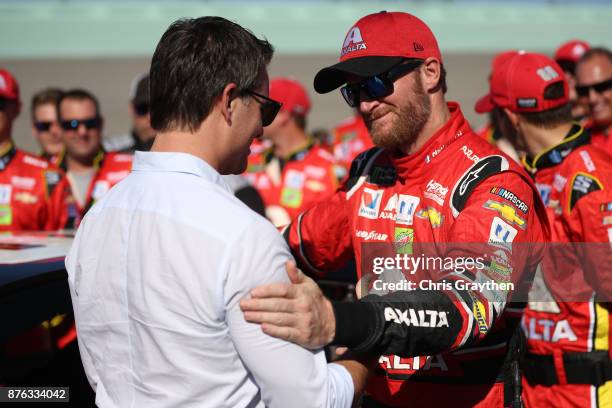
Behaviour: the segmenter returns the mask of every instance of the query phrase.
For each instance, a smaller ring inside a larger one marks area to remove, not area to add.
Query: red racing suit
[[[67,204],[70,200],[70,189],[62,172],[44,159],[16,149],[12,143],[0,155],[0,231],[35,230],[57,230],[63,228],[67,221]]]
[[[332,130],[332,150],[334,157],[339,163],[348,168],[355,157],[366,150],[374,146],[364,121],[359,113],[341,123]]]
[[[523,169],[472,132],[456,103],[448,103],[452,118],[421,148],[408,156],[377,148],[366,151],[353,162],[349,178],[334,196],[303,213],[282,232],[298,263],[304,270],[322,274],[341,267],[350,258],[355,257],[362,286],[367,278],[375,290],[380,271],[374,270],[380,256],[383,261],[395,256],[410,255],[416,258],[425,255],[447,260],[478,258],[479,267],[415,267],[408,274],[403,266],[400,277],[417,285],[381,296],[367,295],[359,302],[334,304],[337,325],[335,343],[349,346],[354,350],[381,353],[380,367],[368,384],[367,397],[387,406],[430,407],[434,406],[501,407],[514,398],[511,391],[517,384],[518,365],[514,345],[521,311],[506,307],[526,279],[532,277],[542,252],[540,245],[548,234],[545,211],[535,187]],[[498,194],[503,189],[513,192],[514,200],[508,200]],[[475,283],[490,282],[491,287],[476,291]],[[515,284],[514,291],[502,285]]]
[[[612,251],[609,246],[612,239],[612,157],[591,144],[589,133],[576,124],[561,144],[543,152],[534,158],[525,158],[524,165],[532,173],[546,207],[552,228],[552,241],[542,269],[537,275],[522,322],[523,329],[528,339],[527,354],[524,363],[524,398],[528,407],[612,407],[612,363],[610,359],[612,332],[609,313],[612,297]],[[588,244],[559,244],[558,243],[590,243]]]
[[[610,136],[612,125],[607,128],[596,126],[593,122],[589,120],[584,126],[591,134],[591,143],[594,147],[598,147],[602,149],[608,153],[608,154],[612,155],[612,137]]]
[[[300,213],[322,199],[332,195],[339,186],[339,181],[345,176],[346,172],[344,168],[338,165],[329,152],[318,146],[311,143],[292,154],[286,159],[273,158],[270,151],[265,159],[265,165],[263,171],[248,173],[244,175],[259,192],[266,207],[266,216],[277,226],[286,225]]]
[[[68,207],[68,219],[67,228],[77,228],[88,209],[112,187],[128,175],[131,170],[133,156],[130,154],[111,152],[105,152],[101,149],[94,159],[93,166],[96,170],[89,185],[85,202],[80,205],[74,198]],[[58,166],[67,172],[66,161],[62,154],[58,159]]]

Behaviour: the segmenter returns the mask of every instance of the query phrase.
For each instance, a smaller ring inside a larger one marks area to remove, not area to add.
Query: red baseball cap
[[[506,59],[493,73],[490,82],[490,93],[483,98],[489,98],[490,104],[476,105],[476,112],[483,113],[492,110],[494,106],[510,109],[515,112],[540,112],[556,108],[569,102],[568,84],[562,69],[553,59],[541,54],[521,51]],[[557,86],[551,87],[556,84],[561,84],[561,89]]]
[[[503,64],[511,59],[515,55],[521,51],[511,50],[507,50],[509,51],[504,51],[495,55],[491,63],[491,72],[489,78],[489,82],[492,77],[494,72],[500,68]],[[494,109],[495,106],[492,101],[489,93],[479,99],[476,103],[474,108],[476,112],[481,113],[485,112],[489,112]]]
[[[309,113],[311,105],[310,99],[306,90],[299,82],[293,79],[279,77],[271,80],[270,83],[269,97],[277,101],[282,103],[281,110],[300,115],[305,116]]]
[[[12,76],[10,72],[4,69],[0,69],[0,98],[19,101],[19,87],[16,79]]]
[[[355,23],[349,30],[344,40],[341,50],[339,63],[322,69],[316,75],[314,81],[314,88],[319,93],[327,93],[337,88],[346,82],[345,74],[351,74],[363,77],[368,77],[383,73],[406,59],[424,59],[434,57],[442,62],[440,51],[435,37],[427,25],[420,19],[410,14],[402,12],[383,12],[367,15]]]
[[[554,57],[555,61],[569,61],[575,63],[577,63],[584,54],[587,51],[591,48],[589,44],[585,41],[575,39],[577,40],[571,40],[561,45],[556,51]]]

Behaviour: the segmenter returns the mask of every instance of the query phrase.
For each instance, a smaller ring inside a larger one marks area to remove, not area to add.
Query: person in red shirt
[[[547,210],[553,233],[551,251],[543,265],[542,273],[537,275],[522,323],[528,341],[527,354],[524,361],[524,397],[527,407],[612,407],[612,363],[610,359],[609,302],[612,296],[612,285],[609,278],[612,255],[609,244],[612,240],[612,202],[612,157],[591,144],[589,132],[572,120],[572,107],[568,83],[560,66],[547,56],[533,53],[519,53],[493,73],[489,95],[485,96],[489,108],[498,118],[501,130],[517,147],[527,152],[524,164],[534,178]],[[583,243],[578,245],[558,244],[566,242]]]
[[[299,215],[283,232],[300,268],[312,274],[328,274],[352,258],[356,260],[362,294],[369,293],[358,302],[327,303],[308,280],[289,287],[282,285],[252,290],[252,297],[241,302],[247,321],[262,323],[264,332],[310,346],[329,342],[350,347],[354,352],[371,352],[380,357],[369,382],[363,406],[370,407],[500,407],[519,403],[517,394],[519,313],[509,306],[517,293],[500,284],[509,282],[516,290],[534,273],[541,256],[541,244],[548,236],[545,210],[527,173],[515,162],[472,132],[457,103],[445,101],[446,75],[437,41],[425,23],[411,14],[396,12],[381,12],[363,17],[349,29],[341,49],[340,62],[318,71],[314,83],[316,92],[327,93],[339,87],[348,105],[359,109],[376,146],[354,159],[348,179],[334,195]],[[464,269],[434,263],[442,259],[485,259]],[[413,268],[396,263],[396,259],[432,259]],[[472,290],[465,282],[481,282],[490,289]],[[503,189],[511,191],[517,199],[506,198],[496,193]],[[384,282],[398,284],[385,289]]]
[[[316,145],[306,132],[306,123],[311,104],[309,96],[303,86],[295,80],[287,78],[275,78],[270,81],[270,97],[283,104],[279,113],[271,124],[264,129],[264,137],[271,141],[271,148],[264,160],[263,171],[246,175],[262,196],[266,209],[266,216],[277,226],[286,225],[300,213],[322,199],[331,195],[339,185],[339,180],[344,177],[343,168],[337,165],[331,154],[321,147]]]
[[[69,200],[70,194],[68,186],[62,172],[42,158],[25,152],[16,148],[12,140],[12,127],[21,110],[21,105],[18,82],[7,70],[0,69],[0,231],[35,230],[57,230],[63,228],[67,220],[66,202]]]
[[[119,153],[106,153],[102,147],[102,137],[103,119],[100,113],[99,104],[95,96],[86,90],[74,89],[68,91],[63,94],[58,104],[58,111],[62,132],[62,138],[65,145],[65,149],[58,158],[58,166],[66,172],[74,199],[68,209],[68,223],[67,228],[76,228],[87,210],[113,186],[129,174],[131,169],[132,155]]]
[[[576,65],[582,57],[591,47],[586,41],[574,39],[563,43],[555,52],[554,59],[563,70],[569,86],[569,99],[572,106],[572,116],[574,120],[581,121],[587,117],[588,111],[588,105],[582,99],[578,98],[576,91],[576,79],[575,75]]]
[[[351,163],[358,155],[368,149],[372,148],[374,145],[370,137],[368,130],[362,117],[357,111],[354,116],[342,122],[332,129],[332,151],[335,159],[347,168],[349,168]]]
[[[576,70],[576,91],[578,96],[589,108],[589,118],[585,126],[591,132],[593,145],[597,146],[612,154],[612,138],[611,134],[612,124],[612,52],[606,48],[592,48],[585,53],[578,63]]]

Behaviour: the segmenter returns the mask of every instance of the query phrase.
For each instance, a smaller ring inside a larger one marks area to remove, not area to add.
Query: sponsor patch
[[[509,222],[519,227],[524,230],[526,227],[526,221],[518,215],[514,207],[494,200],[488,200],[482,207],[492,210],[497,211],[499,215]]]
[[[322,192],[326,190],[325,184],[317,180],[307,180],[305,183],[305,189],[307,189],[316,192]]]
[[[602,221],[603,225],[612,225],[612,215],[608,216],[605,216]]]
[[[490,229],[489,239],[488,243],[492,245],[497,246],[510,251],[512,250],[512,243],[518,232],[517,230],[498,217],[494,217]]]
[[[553,183],[553,187],[556,191],[561,192],[562,192],[565,187],[567,183],[567,178],[564,177],[559,174],[555,174]]]
[[[377,219],[378,217],[384,190],[376,190],[365,187],[361,196],[361,201],[359,210],[358,215],[365,218],[373,219]]]
[[[440,205],[443,205],[446,196],[448,192],[448,187],[445,187],[432,179],[430,179],[426,187],[426,191],[424,192],[424,196],[433,200]]]
[[[0,204],[10,204],[11,200],[12,185],[3,184],[0,184]]]
[[[11,183],[14,187],[22,189],[30,190],[34,188],[36,184],[36,180],[34,178],[28,177],[13,176],[12,178],[11,176]]]
[[[376,241],[386,241],[388,237],[388,235],[384,233],[376,232],[378,231],[373,231],[357,230],[355,235],[357,236],[355,237],[361,238],[367,241],[373,240]]]
[[[517,98],[516,101],[517,106],[523,108],[536,108],[537,106],[537,99],[535,98]]]
[[[317,179],[321,179],[325,177],[326,173],[326,172],[325,168],[318,166],[307,165],[304,169],[304,173],[308,176]]]
[[[396,221],[397,224],[412,225],[415,212],[416,208],[420,202],[420,198],[415,196],[407,195],[400,194],[397,202]]]
[[[430,223],[433,228],[438,228],[444,222],[444,217],[438,210],[433,207],[427,207],[418,211],[416,214],[417,217],[423,219],[427,219]]]
[[[486,312],[484,304],[477,299],[476,296],[473,296],[473,314],[476,320],[478,327],[479,333],[483,334],[487,333],[489,329],[486,319]]]
[[[481,159],[474,153],[472,149],[468,148],[466,145],[462,145],[462,150],[465,156],[469,159],[476,163],[477,162]]]
[[[16,200],[25,204],[34,204],[38,202],[38,197],[30,193],[26,192],[19,192],[14,195],[15,202]]]
[[[502,282],[511,282],[511,275],[513,270],[509,263],[508,257],[504,251],[498,250],[491,255],[491,259],[488,266],[486,267],[484,272],[487,276],[495,281]]]
[[[603,212],[611,212],[612,210],[612,202],[608,202],[610,203],[604,203],[600,205],[600,211]]]
[[[23,162],[37,167],[43,168],[47,168],[48,166],[48,162],[42,159],[36,158],[28,155],[24,155],[23,158]]]
[[[536,183],[536,187],[544,204],[548,205],[550,199],[550,195],[552,187],[549,185]]]
[[[281,191],[280,203],[284,206],[291,208],[297,208],[301,205],[302,201],[302,191],[299,189],[287,188],[283,188]]]
[[[434,328],[445,327],[449,327],[447,313],[443,311],[431,310],[417,310],[410,308],[406,310],[397,309],[397,308],[386,307],[384,311],[385,319],[386,321],[416,327],[429,327]]]
[[[286,173],[284,181],[284,185],[290,189],[301,189],[304,185],[305,180],[305,176],[302,172],[291,169],[289,169]]]
[[[515,205],[519,210],[525,214],[528,212],[528,207],[525,202],[512,192],[511,191],[501,187],[493,187],[490,191],[491,193],[503,198],[508,201]]]
[[[413,252],[414,232],[413,228],[395,227],[394,236],[395,248],[397,254],[406,254],[411,255]]]
[[[596,168],[588,152],[583,150],[579,153],[582,159],[584,164],[587,171],[592,172],[596,170]]]
[[[602,190],[603,187],[599,180],[593,176],[585,173],[577,173],[573,179],[571,185],[570,197],[569,202],[569,210],[573,209],[578,200],[583,197],[590,193],[595,191]]]
[[[0,205],[0,225],[11,225],[12,223],[12,209],[10,206],[6,205]]]
[[[355,26],[347,33],[341,52],[341,57],[349,53],[361,50],[367,49],[367,46],[365,42],[362,37],[359,27]]]

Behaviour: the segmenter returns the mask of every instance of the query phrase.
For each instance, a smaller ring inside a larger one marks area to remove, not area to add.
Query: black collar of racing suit
[[[2,151],[0,153],[0,170],[4,170],[6,168],[17,152],[12,141],[9,141],[9,145]]]
[[[589,133],[581,126],[579,124],[575,123],[570,130],[562,142],[540,153],[533,158],[528,156],[523,159],[523,164],[527,170],[533,173],[538,170],[545,168],[553,167],[559,165],[569,154],[573,150],[581,146],[589,143],[591,138]]]
[[[300,161],[304,159],[304,158],[314,145],[314,141],[309,138],[306,144],[300,147],[296,150],[292,152],[289,156],[282,158],[280,157],[278,158],[281,170],[283,169],[286,163],[293,161]]]
[[[97,172],[101,167],[106,153],[102,147],[100,148],[94,157],[93,161],[92,166]],[[57,161],[56,165],[60,168],[65,172],[68,173],[67,164],[67,160],[65,160],[65,147],[57,157]]]

